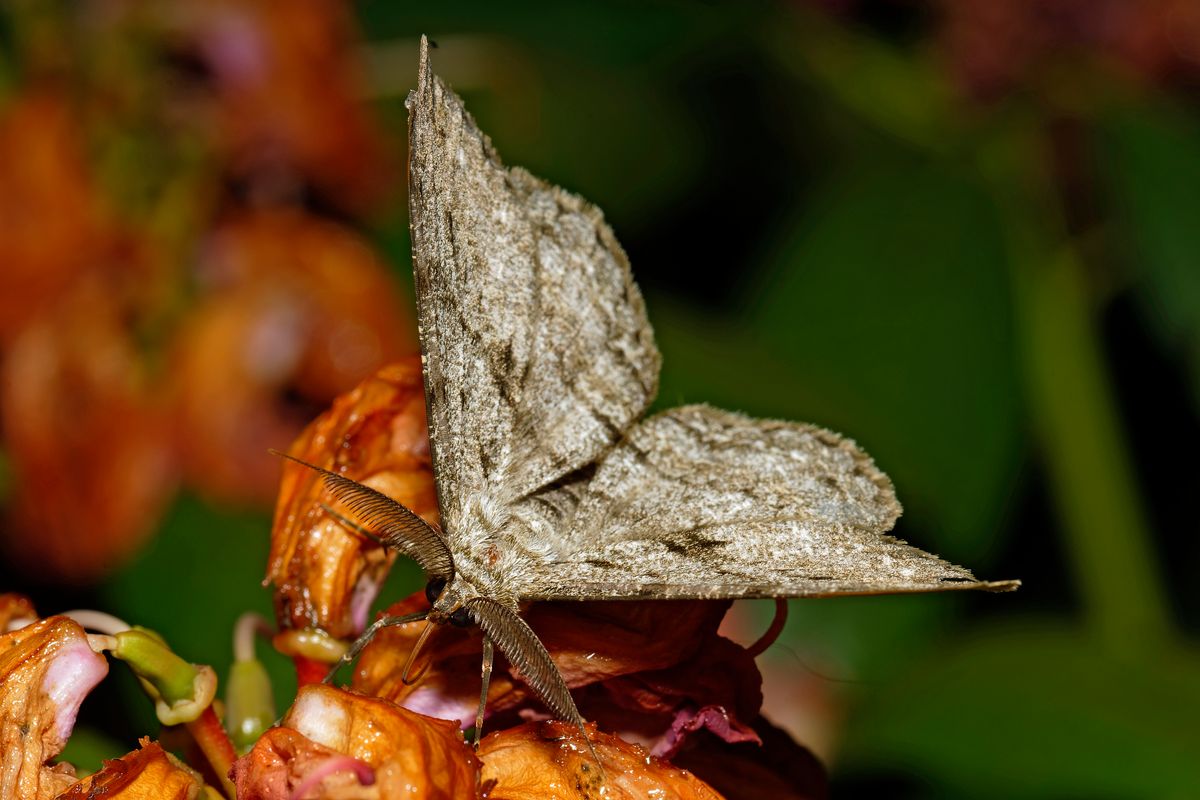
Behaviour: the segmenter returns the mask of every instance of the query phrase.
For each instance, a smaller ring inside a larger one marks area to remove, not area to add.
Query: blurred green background
[[[339,168],[302,189],[282,191],[188,126],[197,118],[173,112],[171,98],[214,76],[185,46],[190,3],[11,3],[5,23],[0,110],[36,84],[64,92],[79,113],[96,189],[128,227],[151,229],[161,259],[188,275],[200,249],[200,229],[240,208],[291,204],[363,234],[403,283],[411,280],[403,193],[404,97],[414,78],[418,35],[436,39],[435,68],[457,89],[505,158],[598,203],[630,255],[665,357],[659,405],[704,401],[758,415],[813,421],[855,437],[892,477],[906,510],[897,534],[989,578],[1021,578],[1017,594],[794,601],[783,643],[766,655],[767,712],[830,763],[834,796],[945,797],[1194,797],[1200,789],[1200,605],[1195,510],[1200,354],[1200,15],[1192,2],[1043,1],[756,3],[623,2],[398,4],[377,0],[356,5],[344,49],[382,142],[391,189],[365,200],[339,188]],[[269,503],[212,496],[187,480],[149,540],[108,575],[65,583],[6,559],[4,587],[33,594],[43,613],[89,604],[166,632],[179,653],[225,668],[233,619],[245,608],[271,611],[261,580],[270,530]],[[116,669],[114,684],[85,703],[84,724],[96,747],[122,753],[152,722],[129,715],[136,692]],[[139,351],[170,361],[154,344],[180,317],[140,310]],[[8,418],[2,487],[9,506],[26,492]],[[409,569],[390,579],[389,598],[417,585]],[[290,693],[287,664],[273,660],[281,704]],[[220,25],[235,52],[250,33]],[[306,124],[338,128],[342,118],[316,114]],[[323,404],[311,395],[295,407],[311,416]],[[184,10],[168,26],[155,17],[175,5]],[[35,535],[9,519],[8,538]],[[262,25],[273,4],[252,3]]]

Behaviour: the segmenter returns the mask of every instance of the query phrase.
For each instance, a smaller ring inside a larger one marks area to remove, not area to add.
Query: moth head
[[[469,627],[474,621],[466,606],[467,597],[462,593],[453,578],[448,580],[441,576],[434,576],[427,582],[425,593],[432,608],[428,616],[430,622],[436,624],[448,624],[458,627]]]

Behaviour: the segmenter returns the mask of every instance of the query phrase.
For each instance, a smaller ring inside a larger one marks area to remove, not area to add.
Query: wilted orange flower
[[[715,634],[728,602],[571,602],[531,604],[524,615],[552,656],[570,688],[575,689],[631,675],[643,676],[622,686],[629,703],[615,706],[613,692],[607,689],[576,695],[585,717],[608,723],[605,714],[611,710],[615,729],[653,743],[671,725],[680,698],[668,698],[644,682],[659,671],[697,660],[719,640],[741,651]],[[414,671],[424,671],[419,681],[405,685],[400,676],[425,622],[384,628],[363,652],[354,673],[353,686],[357,690],[384,697],[426,714],[472,723],[478,704],[478,683],[464,677],[478,675],[481,645],[478,629],[441,626],[434,631]],[[489,687],[488,713],[496,714],[524,707],[543,708],[526,685],[509,671],[503,659],[499,659]],[[428,607],[423,593],[419,592],[391,606],[386,614],[400,616]],[[638,731],[628,725],[638,710],[654,713],[659,719]],[[727,663],[718,678],[722,686],[738,686],[738,675]],[[753,698],[740,710],[751,718],[759,712]],[[750,660],[750,683],[756,686],[757,674]],[[662,708],[650,707],[649,696],[662,703]],[[639,709],[637,698],[647,707]]]
[[[364,100],[365,92],[356,59],[357,45],[350,9],[338,0],[310,0],[300,3],[265,0],[203,0],[175,3],[163,9],[180,47],[202,67],[213,100],[214,138],[228,168],[258,195],[296,194],[307,185],[338,205],[359,212],[372,207],[391,183],[387,149]]]
[[[26,326],[12,343],[0,367],[0,421],[15,480],[8,525],[3,527],[7,548],[27,569],[64,582],[87,582],[105,573],[134,551],[152,530],[160,510],[174,491],[176,471],[164,401],[146,369],[127,323],[128,309],[103,275],[93,273],[81,279],[68,294]]]
[[[162,749],[158,743],[143,737],[139,742],[140,748],[118,759],[106,760],[101,771],[82,780],[58,796],[58,800],[92,800],[97,797],[106,800],[194,800],[203,789],[203,782],[199,774]]]
[[[279,727],[270,729],[232,769],[240,800],[287,800],[291,798],[403,798],[437,800],[474,796],[479,764],[456,725],[410,712],[390,702],[322,685],[304,686]]]
[[[481,742],[479,756],[483,762],[482,783],[490,800],[583,800],[602,796],[610,800],[723,800],[721,795],[691,773],[651,756],[641,747],[597,730],[594,725],[588,725],[588,737],[603,769],[602,776],[580,731],[572,725],[556,721],[530,723],[489,735]]]
[[[266,450],[286,446],[317,411],[385,363],[414,351],[413,328],[401,305],[400,295],[386,268],[364,240],[345,227],[300,213],[265,212],[244,215],[221,226],[209,239],[201,258],[199,278],[205,298],[191,311],[180,332],[173,362],[176,371],[177,421],[181,452],[188,481],[210,497],[228,501],[269,503],[275,497],[280,465]]]
[[[66,764],[48,766],[48,762],[61,751],[72,731],[80,704],[87,693],[108,673],[107,659],[91,649],[85,632],[77,623],[66,617],[56,616],[39,620],[15,631],[0,635],[0,797],[42,800],[54,797],[75,782],[73,767]]]
[[[975,95],[987,98],[1001,95],[1065,59],[1100,58],[1153,80],[1194,79],[1200,72],[1200,6],[1191,0],[1012,0],[1000,3],[987,0],[957,0],[943,3],[941,42],[959,81]]]
[[[761,680],[751,652],[715,633],[728,602],[565,602],[530,604],[524,615],[555,660],[585,717],[626,740],[641,744],[654,755],[670,757],[692,746],[694,735],[705,732],[720,743],[759,743]],[[401,677],[425,622],[384,628],[360,656],[352,685],[357,690],[391,699],[421,713],[472,724],[478,704],[478,673],[481,643],[478,630],[443,627],[435,629],[412,671],[421,678],[407,685]],[[546,711],[522,680],[499,657],[490,684],[485,729],[503,728]],[[421,592],[391,606],[386,614],[400,616],[421,610],[428,604]],[[696,768],[701,778],[709,777],[702,768]]]
[[[102,209],[90,179],[78,137],[79,130],[66,99],[53,89],[30,90],[10,100],[0,112],[0,266],[0,339],[9,339],[98,259],[108,245]]]
[[[318,627],[338,638],[350,638],[363,629],[370,605],[396,553],[352,531],[320,507],[326,492],[319,474],[290,462],[282,464],[283,474],[274,521],[267,576],[275,587],[275,602],[281,629]],[[298,457],[363,482],[395,498],[431,522],[436,522],[437,508],[427,438],[420,361],[416,356],[388,365],[337,400],[298,437],[290,452]]]

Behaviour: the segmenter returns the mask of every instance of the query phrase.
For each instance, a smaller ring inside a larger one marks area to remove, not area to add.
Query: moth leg
[[[483,640],[481,674],[481,690],[479,703],[476,716],[473,740],[473,748],[478,749],[480,741],[488,693],[494,658],[494,650],[492,640],[485,634]]]
[[[382,546],[387,546],[383,539],[373,532],[343,515],[327,504],[321,503],[320,508],[327,514],[344,527]]]
[[[383,616],[370,626],[355,640],[344,654],[333,665],[323,680],[323,684],[331,684],[336,674],[342,666],[352,663],[382,628],[404,624],[425,619],[429,612],[419,612],[414,614],[399,616]]]

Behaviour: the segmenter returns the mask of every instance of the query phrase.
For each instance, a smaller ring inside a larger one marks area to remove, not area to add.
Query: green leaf
[[[1152,798],[1193,796],[1200,778],[1200,656],[1194,649],[1156,653],[1130,664],[1107,658],[1103,648],[1077,630],[1058,623],[1025,621],[1019,626],[992,629],[933,653],[906,673],[878,686],[848,723],[842,767],[848,771],[899,770],[966,797],[1042,797]]]
[[[1113,209],[1114,233],[1130,257],[1130,265],[1142,289],[1147,320],[1164,340],[1190,359],[1196,399],[1200,401],[1200,199],[1200,120],[1180,110],[1146,104],[1116,108],[1101,120],[1097,157]]]

